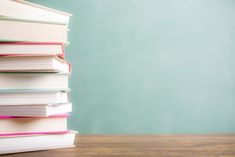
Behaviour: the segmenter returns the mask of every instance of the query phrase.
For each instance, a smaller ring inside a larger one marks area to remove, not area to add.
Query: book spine
[[[58,42],[0,42],[0,45],[60,45],[61,47],[62,54],[58,54],[57,56],[63,59],[65,58],[65,49],[64,51],[65,46],[64,43]],[[26,54],[0,54],[0,57],[9,56],[34,56],[41,55],[39,54],[30,54],[32,55],[28,54],[30,55]]]
[[[18,116],[0,116],[0,121],[2,119],[6,119],[19,118],[38,118],[36,117],[32,117]],[[45,118],[65,118],[69,117],[69,114],[59,114],[55,115],[52,115],[48,117],[42,117]]]
[[[0,137],[16,136],[29,135],[33,135],[48,134],[66,134],[70,132],[71,131],[67,130],[65,131],[60,131],[46,132],[31,132],[17,133],[2,134],[0,134]]]
[[[0,42],[0,45],[65,45],[61,42]]]

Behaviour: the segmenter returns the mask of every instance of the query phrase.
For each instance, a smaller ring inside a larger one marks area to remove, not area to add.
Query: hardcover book
[[[76,132],[73,132],[71,131],[65,134],[38,134],[32,135],[10,136],[1,136],[0,139],[0,154],[5,154],[22,152],[31,151],[46,150],[50,149],[67,148],[76,146],[74,144]]]
[[[2,15],[1,19],[2,18],[18,19],[28,21],[34,21],[48,23],[56,23],[61,24],[68,25],[70,16],[72,16],[71,14],[60,11],[36,4],[21,0],[3,0],[5,1],[0,1],[0,15]]]
[[[4,116],[0,116],[0,136],[8,136],[36,134],[58,133],[66,133],[68,132],[67,125],[67,119],[68,115],[55,115],[53,116],[41,118],[31,117],[24,117]]]
[[[14,116],[33,117],[39,117],[37,118],[43,117],[54,116],[52,115],[63,114],[68,113],[72,111],[72,104],[70,103],[64,103],[60,104],[46,104],[28,105],[0,105],[0,115],[5,116]]]
[[[28,89],[49,90],[65,90],[69,89],[68,84],[68,82],[69,74],[61,73],[54,73],[56,74],[50,73],[0,73],[0,90],[21,89],[21,90],[26,89],[30,90]]]
[[[64,59],[64,44],[59,42],[0,42],[0,56],[57,56],[63,59]]]
[[[69,63],[68,63],[62,59],[56,56],[3,56],[5,57],[0,57],[0,72],[56,72],[69,73],[70,71],[70,67]]]

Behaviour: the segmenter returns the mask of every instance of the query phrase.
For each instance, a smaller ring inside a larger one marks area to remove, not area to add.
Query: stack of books
[[[4,154],[29,151],[43,150],[61,148],[73,147],[76,131],[70,131],[67,127],[67,119],[72,109],[72,105],[69,98],[70,90],[68,86],[68,80],[71,73],[70,64],[64,60],[64,46],[68,44],[67,37],[69,19],[71,15],[63,12],[24,1],[10,0],[0,1],[0,154]]]

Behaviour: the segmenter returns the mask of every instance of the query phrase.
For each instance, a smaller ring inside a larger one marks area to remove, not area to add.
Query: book
[[[41,42],[58,42],[67,43],[67,27],[64,25],[56,24],[40,23],[34,22],[20,21],[16,21],[5,19],[1,19],[0,17],[0,41],[20,41]]]
[[[0,57],[0,72],[5,72],[3,71],[10,72],[58,72],[69,73],[70,71],[70,67],[68,63],[60,58],[56,56],[3,56],[5,57]]]
[[[0,1],[0,14],[2,17],[0,18],[4,18],[19,19],[29,21],[37,21],[51,23],[56,23],[68,25],[70,16],[72,16],[71,14],[60,11],[43,6],[28,2],[21,0],[3,0],[5,1]]]
[[[30,151],[46,150],[51,149],[65,148],[74,147],[74,144],[76,132],[72,132],[71,130],[71,132],[64,134],[40,134],[32,136],[28,135],[20,136],[4,136],[0,137],[0,154],[6,154],[23,152]]]
[[[70,103],[64,103],[62,104],[46,104],[28,105],[0,105],[0,115],[5,116],[17,116],[34,117],[48,117],[53,115],[62,114],[68,113],[72,111],[72,104]]]
[[[0,106],[3,105],[32,105],[51,104],[55,104],[68,103],[69,101],[69,91],[59,91],[41,90],[0,90]]]
[[[53,42],[0,42],[0,56],[57,56],[63,59],[64,59],[64,45],[63,43]]]
[[[68,129],[67,128],[67,119],[68,115],[55,115],[53,116],[40,118],[30,117],[22,117],[4,116],[0,116],[0,136],[12,136],[19,135],[38,134],[57,133],[67,133]]]
[[[36,89],[39,90],[65,90],[69,89],[68,86],[68,82],[69,74],[63,73],[0,73],[0,90],[20,90],[18,89],[25,90],[23,89],[32,90]]]

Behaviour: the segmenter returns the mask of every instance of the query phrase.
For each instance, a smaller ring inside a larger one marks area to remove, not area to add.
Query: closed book
[[[0,72],[58,72],[69,73],[70,71],[70,66],[67,62],[60,58],[56,56],[3,56],[5,57],[0,57]]]
[[[0,3],[0,14],[2,18],[4,18],[19,19],[29,21],[35,21],[51,23],[57,23],[61,24],[68,25],[70,16],[72,16],[71,14],[60,11],[43,6],[32,3],[26,1],[20,0],[1,0]]]
[[[38,134],[57,133],[65,133],[68,131],[67,126],[67,115],[57,115],[53,116],[41,118],[31,117],[22,117],[4,116],[0,116],[0,136],[10,136],[21,135]]]
[[[67,43],[67,28],[65,25],[55,24],[41,23],[33,22],[21,21],[17,21],[2,19],[0,17],[0,41],[21,41],[40,42],[58,42]]]
[[[64,58],[64,44],[59,42],[0,42],[0,56],[59,56],[60,58]]]
[[[69,101],[69,91],[59,91],[41,90],[0,90],[0,106],[3,105],[8,105],[6,106],[15,105],[32,105],[51,104],[57,104],[68,103]]]
[[[53,149],[64,148],[74,147],[74,145],[75,137],[76,133],[71,131],[65,134],[39,134],[35,135],[13,136],[4,136],[0,137],[0,154],[6,154],[15,153],[32,151],[45,150]]]
[[[34,105],[36,104],[30,105],[0,105],[0,115],[5,116],[17,116],[34,117],[46,117],[59,114],[63,114],[68,113],[72,111],[72,104],[70,103],[63,103],[61,104],[40,104]]]
[[[61,73],[0,73],[0,90],[32,90],[36,89],[41,90],[65,90],[69,89],[68,86],[68,82],[69,74]]]

